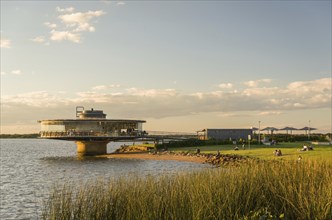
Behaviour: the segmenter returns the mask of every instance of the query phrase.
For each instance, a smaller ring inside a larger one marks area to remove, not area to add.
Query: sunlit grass
[[[296,161],[300,154],[303,159],[318,160],[324,160],[332,162],[332,146],[317,145],[313,145],[314,149],[313,151],[300,151],[303,145],[309,143],[301,142],[296,143],[280,143],[275,146],[253,145],[250,146],[250,150],[248,145],[245,146],[245,150],[242,149],[242,145],[238,145],[239,150],[235,151],[234,149],[234,145],[221,145],[209,146],[195,147],[173,148],[170,150],[175,151],[194,151],[199,147],[202,153],[215,153],[219,150],[223,154],[237,154],[245,156],[249,156],[265,160],[287,160]],[[276,149],[282,150],[283,156],[279,157],[274,156],[272,152]]]
[[[44,205],[43,219],[259,219],[263,216],[268,216],[276,218],[295,219],[332,219],[332,165],[324,161],[312,161],[306,162],[276,161],[254,162],[236,168],[226,169],[218,168],[192,173],[179,174],[175,176],[148,177],[144,178],[132,176],[108,182],[102,181],[90,182],[79,186],[67,184],[55,187],[53,192]]]

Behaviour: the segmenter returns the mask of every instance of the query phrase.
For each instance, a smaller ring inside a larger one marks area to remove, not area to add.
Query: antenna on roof
[[[76,118],[79,118],[79,116],[84,110],[84,106],[76,106]]]

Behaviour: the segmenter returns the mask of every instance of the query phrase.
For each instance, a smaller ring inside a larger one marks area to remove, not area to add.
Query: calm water
[[[37,219],[41,212],[42,201],[46,198],[52,186],[64,182],[80,183],[89,180],[104,178],[115,178],[132,174],[136,174],[144,176],[149,175],[159,175],[167,173],[171,174],[185,170],[190,171],[210,167],[207,165],[184,162],[168,161],[138,160],[93,158],[82,160],[78,160],[76,156],[76,145],[72,142],[54,140],[32,139],[0,139],[1,143],[0,158],[0,186],[1,194],[0,219]],[[125,143],[112,143],[108,145],[108,152],[113,152],[116,148]]]

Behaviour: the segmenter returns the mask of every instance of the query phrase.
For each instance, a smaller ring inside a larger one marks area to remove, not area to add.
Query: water
[[[43,201],[47,196],[54,184],[59,184],[66,182],[81,183],[85,181],[103,178],[107,179],[125,176],[132,174],[143,176],[152,175],[159,175],[167,173],[172,174],[179,172],[196,170],[208,167],[207,165],[184,162],[123,159],[92,158],[79,160],[76,155],[76,145],[72,142],[54,140],[32,139],[0,139],[1,146],[0,155],[0,219],[38,219],[40,215]],[[112,143],[108,145],[108,152],[112,152],[124,143]]]

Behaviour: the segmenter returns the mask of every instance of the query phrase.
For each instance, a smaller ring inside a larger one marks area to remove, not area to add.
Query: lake
[[[172,174],[186,171],[188,172],[211,167],[209,165],[174,161],[161,161],[147,160],[94,158],[78,159],[76,155],[76,146],[74,142],[66,141],[38,139],[0,139],[0,192],[0,219],[39,219],[43,201],[47,196],[54,184],[61,184],[67,182],[80,184],[85,181],[103,178],[106,179],[124,177],[132,175],[146,176],[151,175],[155,176],[167,174]],[[112,152],[121,145],[130,143],[119,142],[108,144],[108,153]]]

